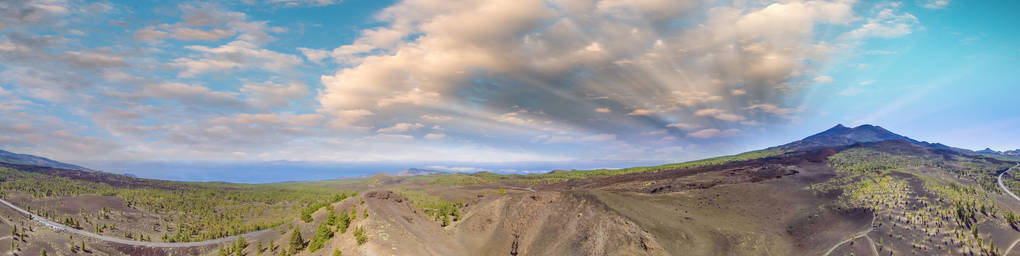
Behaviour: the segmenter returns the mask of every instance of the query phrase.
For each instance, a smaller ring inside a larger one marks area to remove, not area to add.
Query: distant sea
[[[447,172],[472,173],[480,171],[486,171],[503,174],[514,173],[526,174],[543,173],[558,169],[567,170],[575,169],[579,170],[605,168],[620,168],[661,164],[665,162],[636,161],[551,162],[499,163],[439,163],[377,162],[365,163],[315,162],[273,161],[271,162],[234,162],[230,163],[216,162],[112,162],[82,163],[86,167],[112,173],[127,174],[142,178],[183,181],[214,181],[240,183],[267,183],[291,181],[308,181],[363,177],[370,176],[379,173],[395,173],[405,169],[414,168]]]

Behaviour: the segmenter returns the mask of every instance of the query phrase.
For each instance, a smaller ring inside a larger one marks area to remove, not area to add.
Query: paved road
[[[512,189],[522,190],[526,190],[531,192],[535,192],[537,191],[533,189],[528,187],[520,187],[508,186],[504,186],[504,187]]]
[[[877,248],[876,244],[870,237],[870,235],[866,235],[864,236],[869,242],[869,243],[871,246],[872,251],[875,256],[881,256],[878,251]]]
[[[997,179],[997,182],[1000,188],[1005,192],[1011,196],[1018,201],[1020,201],[1020,197],[1019,197],[1009,190],[1004,184],[1002,180],[1002,176],[1010,169],[1006,169],[1008,170],[1001,173],[1000,173]],[[1020,167],[1020,163],[1017,164],[1017,165],[1012,168],[1015,168]]]
[[[53,222],[47,219],[40,217],[12,204],[6,200],[0,199],[1,203],[17,211],[30,216],[30,218],[59,232],[65,231],[84,236],[108,242],[137,246],[172,248],[191,247],[213,245],[232,241],[236,240],[239,236],[233,236],[209,240],[194,242],[180,242],[176,243],[158,242],[150,242],[129,240],[113,237],[105,236],[68,227],[62,224]],[[270,230],[270,229],[251,232],[239,235],[248,238],[261,234]]]
[[[1016,239],[1005,251],[1004,250],[1002,255],[1007,256],[1008,256],[1011,250],[1015,247],[1018,242],[1020,242],[1020,239]]]
[[[1020,197],[1019,197],[1009,190],[1004,184],[1002,180],[1002,176],[1010,169],[1007,169],[1007,170],[999,174],[997,178],[997,182],[1000,188],[1001,189],[1008,194],[1018,201],[1020,201]],[[1004,252],[1003,250],[1003,255],[1008,255],[1018,242],[1020,242],[1020,239],[1016,239]],[[1020,163],[1017,164],[1017,165],[1012,168],[1015,168],[1020,167]]]

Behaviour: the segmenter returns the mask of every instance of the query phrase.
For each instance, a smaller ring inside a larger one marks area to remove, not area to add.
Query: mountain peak
[[[873,142],[891,140],[904,140],[914,143],[919,143],[907,137],[893,133],[879,126],[864,124],[853,128],[849,128],[838,123],[837,125],[820,133],[809,136],[804,139],[787,144],[779,147],[785,149],[797,149],[823,147],[830,147],[851,145],[856,143]]]
[[[833,132],[839,132],[848,130],[852,129],[841,124],[837,124],[837,125],[829,129],[822,132],[822,133]]]
[[[1001,152],[993,150],[987,147],[985,149],[977,151],[975,152],[981,153],[994,154],[998,154]]]

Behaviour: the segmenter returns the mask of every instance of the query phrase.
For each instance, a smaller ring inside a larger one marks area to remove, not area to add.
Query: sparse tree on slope
[[[302,237],[300,231],[296,228],[295,228],[292,233],[290,245],[293,250],[298,251],[302,250],[305,246],[305,242]]]

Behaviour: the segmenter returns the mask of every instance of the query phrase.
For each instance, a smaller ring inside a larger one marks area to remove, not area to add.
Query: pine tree
[[[295,251],[299,251],[303,249],[305,245],[305,243],[300,232],[296,227],[293,231],[291,238],[290,245]]]
[[[263,242],[260,240],[259,240],[256,247],[256,255],[260,255],[264,250],[263,246]]]

